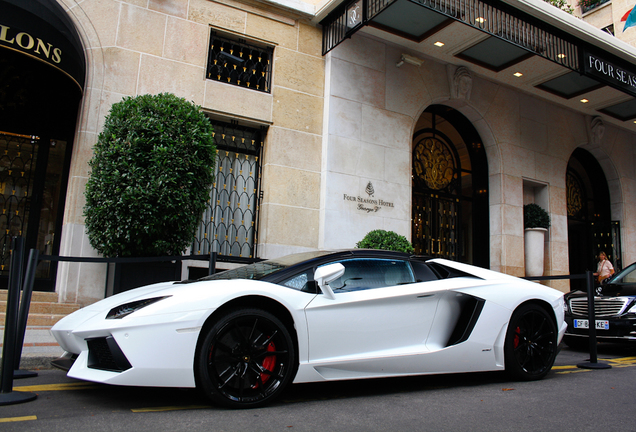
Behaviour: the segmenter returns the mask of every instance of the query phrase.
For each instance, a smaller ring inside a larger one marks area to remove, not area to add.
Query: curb
[[[51,370],[56,369],[50,362],[57,359],[61,356],[54,354],[45,354],[33,353],[31,354],[25,354],[21,357],[20,366],[20,370]]]

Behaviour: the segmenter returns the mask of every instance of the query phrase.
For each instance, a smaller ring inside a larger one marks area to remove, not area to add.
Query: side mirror
[[[341,277],[345,273],[345,268],[342,264],[338,263],[328,265],[324,266],[317,269],[314,275],[314,279],[324,294],[331,299],[336,299],[332,289],[329,287],[329,283]]]

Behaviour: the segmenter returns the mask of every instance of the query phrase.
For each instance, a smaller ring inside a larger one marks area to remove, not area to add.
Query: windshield
[[[608,281],[611,283],[629,283],[631,284],[636,283],[636,262],[615,275],[615,276]]]
[[[256,263],[221,272],[199,279],[200,281],[213,280],[242,279],[248,279],[259,280],[270,274],[308,260],[332,253],[329,251],[314,251],[289,255],[282,257]]]

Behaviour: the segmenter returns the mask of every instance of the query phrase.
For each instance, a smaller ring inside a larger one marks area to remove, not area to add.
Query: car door
[[[436,282],[416,282],[412,269],[408,261],[392,259],[348,259],[340,261],[345,267],[345,274],[329,284],[335,294],[333,299],[323,295],[316,296],[305,309],[308,327],[309,363],[326,366],[319,372],[327,377],[338,378],[354,377],[364,375],[366,370],[375,370],[379,367],[388,374],[408,372],[412,367],[409,355],[427,352],[426,342],[439,300],[444,291],[436,291]]]

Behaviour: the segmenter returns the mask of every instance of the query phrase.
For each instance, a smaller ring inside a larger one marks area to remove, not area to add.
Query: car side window
[[[302,291],[307,287],[307,283],[310,279],[310,272],[312,276],[311,279],[313,279],[313,270],[308,270],[282,282],[281,284],[287,287]]]
[[[438,277],[433,271],[425,262],[417,261],[410,261],[413,268],[415,276],[417,282],[424,282],[438,280]]]
[[[339,262],[345,267],[345,274],[329,284],[334,293],[354,291],[378,288],[416,282],[412,269],[408,262],[400,260],[378,259],[348,259]]]

